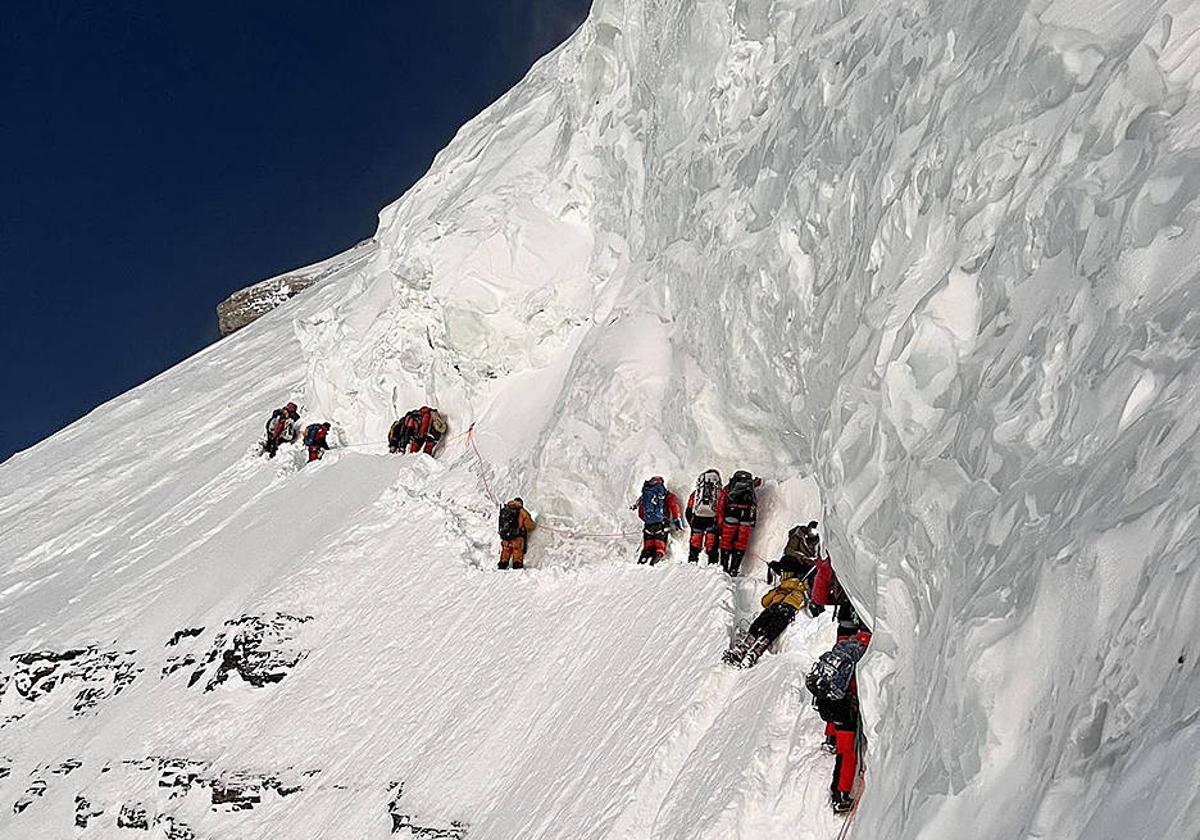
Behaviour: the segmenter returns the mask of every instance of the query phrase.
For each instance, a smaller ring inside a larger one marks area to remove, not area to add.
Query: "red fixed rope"
[[[471,424],[466,433],[467,443],[474,455],[479,466],[480,478],[488,498],[498,506],[502,503],[492,490],[486,478],[486,462],[479,450],[473,434],[474,424]],[[623,532],[601,533],[584,532],[555,528],[548,525],[539,525],[539,529],[547,532],[561,535],[571,538],[590,538],[619,539],[635,536],[637,532]]]

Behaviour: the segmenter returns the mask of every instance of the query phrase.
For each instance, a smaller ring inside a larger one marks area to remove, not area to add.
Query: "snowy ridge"
[[[732,625],[750,616],[761,583],[730,587],[709,569],[630,567],[633,542],[538,532],[525,576],[494,573],[493,493],[523,495],[547,526],[602,535],[633,529],[627,506],[643,477],[660,472],[678,493],[707,466],[764,475],[763,515],[751,550],[769,559],[796,519],[823,519],[838,569],[877,630],[861,675],[868,730],[867,787],[850,836],[885,838],[1193,838],[1200,818],[1194,755],[1198,740],[1197,389],[1195,310],[1200,113],[1196,101],[1200,17],[1189,2],[738,0],[599,0],[582,29],[458,135],[419,184],[382,214],[371,258],[0,467],[0,594],[5,654],[89,649],[58,666],[73,676],[32,702],[9,687],[0,698],[0,805],[45,782],[18,814],[0,807],[0,833],[60,836],[86,798],[87,836],[117,836],[120,807],[141,801],[152,830],[205,837],[384,837],[392,830],[497,838],[834,836],[840,828],[823,805],[830,766],[797,685],[830,631],[825,623],[793,626],[782,653],[737,676],[715,665]],[[313,467],[255,461],[249,450],[264,417],[288,395],[300,395],[306,418],[331,420],[346,450]],[[446,411],[457,436],[473,426],[482,464],[460,438],[436,461],[378,454],[395,414],[428,401]],[[164,760],[201,762],[192,783],[163,785]],[[213,800],[239,784],[260,794],[249,810]],[[239,672],[206,692],[228,654]],[[96,703],[73,714],[80,687]]]

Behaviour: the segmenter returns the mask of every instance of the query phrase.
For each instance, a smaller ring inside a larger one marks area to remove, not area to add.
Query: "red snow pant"
[[[321,458],[322,448],[314,446],[308,446],[308,462],[312,462]]]
[[[720,548],[727,551],[732,550],[743,552],[747,549],[753,528],[753,525],[746,523],[735,523],[723,522],[720,527]]]
[[[835,749],[835,761],[833,778],[831,790],[836,793],[851,794],[853,788],[857,771],[858,761],[856,747],[857,726],[853,724],[846,724],[841,723],[833,725]]]
[[[667,549],[667,532],[665,523],[646,524],[643,531],[643,547],[639,559],[639,563],[644,563],[648,560],[653,564],[664,557]]]

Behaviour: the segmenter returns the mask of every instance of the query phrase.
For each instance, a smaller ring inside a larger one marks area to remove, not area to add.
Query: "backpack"
[[[866,651],[865,645],[857,639],[851,638],[836,643],[833,648],[820,656],[813,666],[805,682],[806,687],[813,696],[818,709],[830,703],[835,703],[846,698],[855,670],[856,664]]]
[[[740,507],[748,507],[754,504],[755,500],[754,483],[752,478],[738,478],[731,481],[729,485],[728,502],[732,503]]]
[[[713,470],[709,470],[699,476],[694,495],[693,512],[694,516],[711,518],[716,516],[716,507],[721,487],[720,474]]]
[[[287,413],[282,409],[276,409],[273,413],[268,425],[268,435],[274,439],[278,439],[282,437],[287,424]]]
[[[321,429],[321,424],[314,423],[306,427],[303,438],[303,444],[310,447],[317,446],[317,435]]]
[[[661,524],[666,520],[666,506],[667,490],[661,482],[646,481],[643,485],[640,504],[643,522],[648,525]]]
[[[522,536],[522,530],[520,526],[520,512],[522,508],[505,505],[500,507],[498,527],[499,535],[503,540],[511,540]]]

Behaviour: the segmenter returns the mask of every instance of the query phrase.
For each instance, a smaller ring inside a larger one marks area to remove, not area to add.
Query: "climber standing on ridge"
[[[523,499],[516,497],[500,507],[498,529],[501,540],[501,549],[498,568],[503,570],[509,568],[522,569],[525,554],[527,534],[536,528],[535,522],[523,505]]]
[[[638,561],[639,565],[649,562],[652,566],[664,558],[667,549],[668,525],[677,531],[683,529],[683,522],[677,497],[667,489],[662,476],[655,476],[644,482],[639,500],[630,507],[636,510],[643,523],[643,546]]]
[[[327,438],[331,425],[328,421],[323,423],[313,423],[306,427],[303,440],[303,444],[308,448],[308,461],[312,462],[321,458],[323,451],[330,449]]]
[[[861,720],[857,690],[856,671],[857,664],[869,646],[871,634],[863,629],[850,637],[840,640],[815,662],[805,684],[813,698],[813,706],[821,717],[833,731],[835,762],[831,787],[831,804],[835,813],[845,813],[854,806],[853,796],[860,751],[862,747]]]
[[[298,410],[295,402],[289,402],[283,408],[274,410],[266,425],[266,437],[262,445],[263,452],[272,458],[276,455],[279,446],[284,443],[290,443],[294,441],[296,436],[296,423],[299,418]]]
[[[748,628],[746,635],[723,654],[722,661],[739,668],[748,668],[754,665],[762,654],[790,625],[798,611],[805,608],[808,602],[808,584],[799,578],[790,576],[762,597],[763,611]]]
[[[818,523],[813,520],[806,524],[796,525],[789,531],[787,541],[781,558],[768,564],[770,574],[782,580],[794,577],[809,581],[811,587],[821,546],[817,531]]]
[[[710,468],[699,476],[695,488],[688,499],[685,511],[685,518],[690,530],[688,562],[698,563],[700,552],[704,551],[710,564],[716,563],[718,558],[719,531],[716,508],[722,488],[722,481],[719,471]]]
[[[757,517],[756,489],[761,483],[761,479],[755,478],[746,470],[739,470],[733,473],[729,482],[719,496],[716,511],[720,532],[719,548],[722,566],[732,578],[738,575]]]

